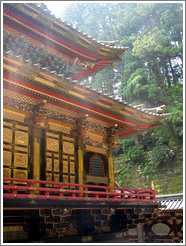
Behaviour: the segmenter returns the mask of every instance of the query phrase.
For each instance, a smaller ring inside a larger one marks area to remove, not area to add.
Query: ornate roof
[[[117,99],[102,92],[93,89],[89,86],[82,84],[83,79],[120,60],[120,55],[128,48],[124,47],[114,47],[112,42],[103,41],[99,42],[64,22],[51,15],[42,3],[40,6],[30,3],[4,3],[3,9],[4,21],[4,61],[3,65],[4,73],[4,88],[38,100],[46,100],[51,104],[71,110],[75,111],[79,116],[89,114],[89,117],[105,124],[107,128],[112,127],[112,129],[119,138],[145,131],[157,126],[161,126],[160,121],[170,114],[163,114],[163,104],[160,108],[143,109],[142,105],[131,105],[119,99]]]
[[[113,62],[121,61],[120,55],[128,48],[124,47],[115,47],[104,42],[103,41],[99,42],[64,22],[49,13],[49,11],[41,5],[29,3],[6,3],[4,6],[4,24],[21,31],[20,36],[22,36],[17,38],[22,41],[20,45],[20,49],[24,48],[25,53],[27,53],[27,57],[25,54],[25,60],[29,59],[35,64],[40,64],[42,69],[47,69],[52,73],[56,72],[60,76],[69,77],[75,80],[81,80],[103,69],[109,65],[113,67]],[[47,50],[48,55],[44,54]],[[28,35],[27,39],[23,37]]]

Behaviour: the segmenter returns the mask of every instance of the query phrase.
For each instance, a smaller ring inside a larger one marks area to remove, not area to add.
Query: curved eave
[[[58,33],[63,35],[64,38],[69,38],[70,36],[70,40],[74,42],[74,43],[78,50],[80,48],[84,50],[91,50],[92,54],[97,56],[102,59],[109,59],[115,61],[119,61],[121,55],[124,51],[128,49],[127,47],[115,47],[107,45],[104,45],[101,43],[92,38],[90,38],[87,34],[83,34],[80,30],[75,29],[70,25],[65,22],[63,22],[55,17],[56,16],[51,15],[46,11],[38,7],[34,4],[28,3],[18,3],[20,4],[13,3],[7,4],[12,7],[16,10],[21,11],[24,15],[27,14],[27,17],[32,18],[34,24],[35,21],[40,22],[43,26],[44,24],[47,30],[49,26],[53,31],[59,32]],[[11,14],[12,18],[14,15]]]
[[[9,6],[13,6],[13,10],[8,8],[9,4],[4,6],[4,15],[5,19],[4,24],[11,25],[15,28],[17,27],[20,31],[24,31],[26,35],[33,36],[33,39],[37,39],[38,42],[45,43],[53,48],[58,52],[66,55],[74,59],[78,58],[86,61],[93,62],[94,66],[93,68],[88,68],[83,71],[78,73],[71,78],[77,80],[82,80],[92,75],[97,73],[114,62],[122,61],[120,57],[125,50],[127,50],[127,47],[111,47],[107,45],[103,45],[100,43],[89,38],[87,47],[79,44],[79,39],[82,39],[82,34],[79,34],[79,32],[68,25],[63,23],[58,23],[59,27],[58,31],[61,32],[60,28],[65,28],[66,32],[63,31],[63,36],[59,36],[48,30],[46,23],[51,26],[54,21],[59,22],[57,19],[54,19],[50,16],[46,15],[46,13],[42,13],[42,17],[33,15],[33,21],[28,20],[24,17],[25,15],[24,9],[26,5],[26,7],[36,11],[30,4],[17,4],[13,3]],[[75,36],[74,42],[72,43],[65,41],[67,33],[71,37]],[[42,23],[44,20],[44,27],[39,27],[41,26],[34,24],[36,19],[42,19]],[[24,16],[16,13],[16,9],[23,12]],[[37,10],[37,14],[41,12]]]
[[[137,116],[133,115],[133,117],[126,117],[119,113],[119,111],[115,110],[114,111],[112,107],[106,110],[95,103],[85,98],[87,97],[81,98],[71,90],[67,89],[62,91],[58,88],[38,82],[29,80],[21,79],[22,75],[18,75],[19,78],[13,73],[5,70],[4,75],[4,88],[32,97],[39,99],[46,99],[50,103],[61,107],[65,107],[78,113],[83,114],[88,113],[90,117],[92,117],[108,123],[112,126],[118,125],[119,129],[118,137],[124,137],[130,135],[134,135],[160,125],[159,122],[160,118],[166,117],[166,115],[158,116],[152,115],[146,123],[143,122],[142,117],[146,117],[146,113],[140,112]],[[124,108],[126,112],[130,107],[125,105]],[[122,105],[118,103],[118,107]]]

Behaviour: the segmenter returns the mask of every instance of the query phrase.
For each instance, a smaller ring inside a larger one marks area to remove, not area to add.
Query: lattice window
[[[92,176],[103,176],[101,177],[105,176],[104,165],[103,161],[101,157],[97,155],[94,155],[90,158],[89,163],[89,174]]]

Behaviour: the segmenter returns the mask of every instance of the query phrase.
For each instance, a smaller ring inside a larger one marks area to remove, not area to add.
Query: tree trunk
[[[170,58],[169,57],[169,62],[171,70],[173,81],[174,86],[176,83],[176,82],[173,66],[172,68],[172,63]]]
[[[168,88],[171,88],[171,84],[168,72],[167,64],[165,64],[165,71],[168,85]]]

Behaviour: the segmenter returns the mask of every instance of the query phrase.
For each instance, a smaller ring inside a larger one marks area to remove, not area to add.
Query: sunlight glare
[[[64,12],[70,3],[69,1],[49,1],[45,2],[45,3],[50,11],[51,11],[51,13],[55,15],[57,18],[61,16]]]

